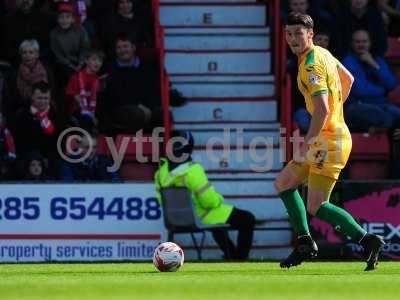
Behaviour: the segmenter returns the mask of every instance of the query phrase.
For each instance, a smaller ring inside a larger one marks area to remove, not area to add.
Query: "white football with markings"
[[[184,262],[184,253],[182,249],[176,244],[171,242],[162,243],[155,249],[153,257],[153,263],[158,270],[162,272],[174,272],[178,270],[182,266]]]

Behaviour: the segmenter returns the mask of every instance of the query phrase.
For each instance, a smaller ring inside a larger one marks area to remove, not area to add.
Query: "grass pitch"
[[[380,263],[378,271],[363,273],[364,263],[328,263],[324,262],[306,263],[299,267],[288,270],[280,270],[277,263],[192,263],[188,262],[177,273],[159,273],[151,263],[97,264],[44,264],[0,265],[0,299],[38,299],[42,300],[53,299],[113,300],[118,299],[200,299],[204,300],[261,299],[313,299],[330,300],[356,299],[369,300],[400,299],[400,263],[388,262]]]

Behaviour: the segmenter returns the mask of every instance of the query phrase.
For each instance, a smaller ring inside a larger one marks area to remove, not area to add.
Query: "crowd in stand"
[[[352,132],[381,132],[386,131],[390,136],[393,144],[398,143],[400,130],[400,107],[388,100],[388,94],[398,86],[399,80],[385,59],[385,55],[388,49],[388,38],[400,38],[400,0],[359,0],[337,1],[305,0],[288,0],[284,9],[283,18],[290,12],[298,12],[310,14],[315,21],[314,36],[314,44],[329,49],[353,75],[355,79],[349,98],[345,104],[345,116],[347,124]],[[305,108],[304,101],[296,86],[293,84],[294,121],[304,134],[307,130],[312,119]],[[289,57],[289,70],[293,77],[294,83],[297,76],[297,60],[293,57]],[[391,176],[398,178],[400,174],[395,173]]]
[[[134,133],[139,129],[149,130],[153,127],[162,125],[162,114],[158,75],[159,69],[155,63],[138,55],[137,49],[154,47],[154,33],[150,0],[119,0],[107,1],[85,0],[0,0],[0,7],[0,163],[0,180],[26,180],[41,181],[57,179],[68,181],[75,180],[118,180],[118,174],[105,172],[110,161],[87,148],[95,149],[98,133],[116,136],[120,133]],[[57,140],[60,133],[69,127],[80,127],[90,133],[91,137],[85,137],[76,146],[86,159],[78,164],[70,164],[61,159],[57,147]]]
[[[81,164],[69,165],[61,159],[57,150],[57,138],[62,131],[70,127],[80,127],[91,133],[91,144],[95,143],[98,133],[115,136],[120,133],[133,133],[141,129],[147,130],[163,124],[157,64],[138,55],[138,49],[154,47],[154,32],[150,0],[0,0],[0,180],[7,180],[118,180],[118,174],[104,173],[104,169],[110,162],[95,153],[90,154]],[[292,11],[311,14],[315,22],[315,44],[330,50],[355,75],[355,81],[350,97],[345,106],[346,119],[352,131],[364,132],[379,129],[385,129],[398,140],[400,136],[400,108],[388,100],[387,94],[397,86],[398,80],[393,73],[384,58],[388,47],[388,37],[398,37],[400,33],[400,0],[344,0],[340,1],[306,0],[286,0],[282,8],[283,19]],[[294,119],[303,132],[307,130],[311,117],[304,108],[304,101],[293,84],[294,104],[295,108]],[[295,77],[297,61],[292,57],[289,61],[289,69]],[[184,102],[178,92],[172,91],[173,100],[179,105]],[[86,149],[87,140],[82,140],[78,147]]]

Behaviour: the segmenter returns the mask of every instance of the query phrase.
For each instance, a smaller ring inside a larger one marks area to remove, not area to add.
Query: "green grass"
[[[157,273],[151,263],[97,264],[38,264],[0,265],[0,299],[38,299],[42,300],[53,299],[113,300],[118,299],[210,299],[214,300],[221,299],[227,300],[238,299],[308,299],[335,300],[352,299],[372,300],[400,299],[400,263],[382,262],[376,271],[367,273],[363,272],[364,263],[329,263],[323,262],[307,263],[291,270],[280,270],[277,263],[192,263],[188,262],[177,273]]]

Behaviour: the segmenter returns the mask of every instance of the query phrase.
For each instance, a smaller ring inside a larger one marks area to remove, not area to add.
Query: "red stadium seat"
[[[146,164],[131,162],[125,162],[121,167],[119,171],[119,174],[122,179],[127,181],[140,180],[152,181],[154,177],[154,174],[157,168],[156,164]]]
[[[353,133],[352,136],[353,144],[352,151],[350,159],[382,159],[386,160],[389,159],[390,151],[390,145],[388,137],[386,133],[378,133],[374,134],[362,133]]]
[[[139,158],[140,161],[140,155],[143,155],[143,157],[148,157],[151,161],[152,153],[152,143],[149,139],[150,136],[144,135],[142,139],[136,141],[136,137],[132,135],[121,134],[116,137],[116,149],[119,153],[121,147],[127,147],[123,161],[132,161],[136,162]]]
[[[109,148],[106,141],[106,136],[102,135],[99,135],[97,138],[97,153],[101,155],[108,156],[110,156]]]
[[[400,104],[400,85],[398,85],[394,90],[389,93],[388,97],[390,101],[394,104]]]
[[[350,179],[371,180],[382,179],[386,179],[388,175],[388,165],[390,157],[390,145],[388,137],[386,133],[368,134],[354,133],[352,134],[353,146],[349,162],[349,175]]]
[[[385,57],[390,60],[400,60],[400,39],[398,38],[388,38],[388,50]]]
[[[349,179],[358,180],[380,180],[387,179],[389,174],[388,173],[389,171],[387,162],[383,163],[380,161],[351,161],[349,164]]]
[[[159,56],[158,49],[154,48],[138,48],[137,51],[138,56],[148,61],[149,60],[158,60]]]

